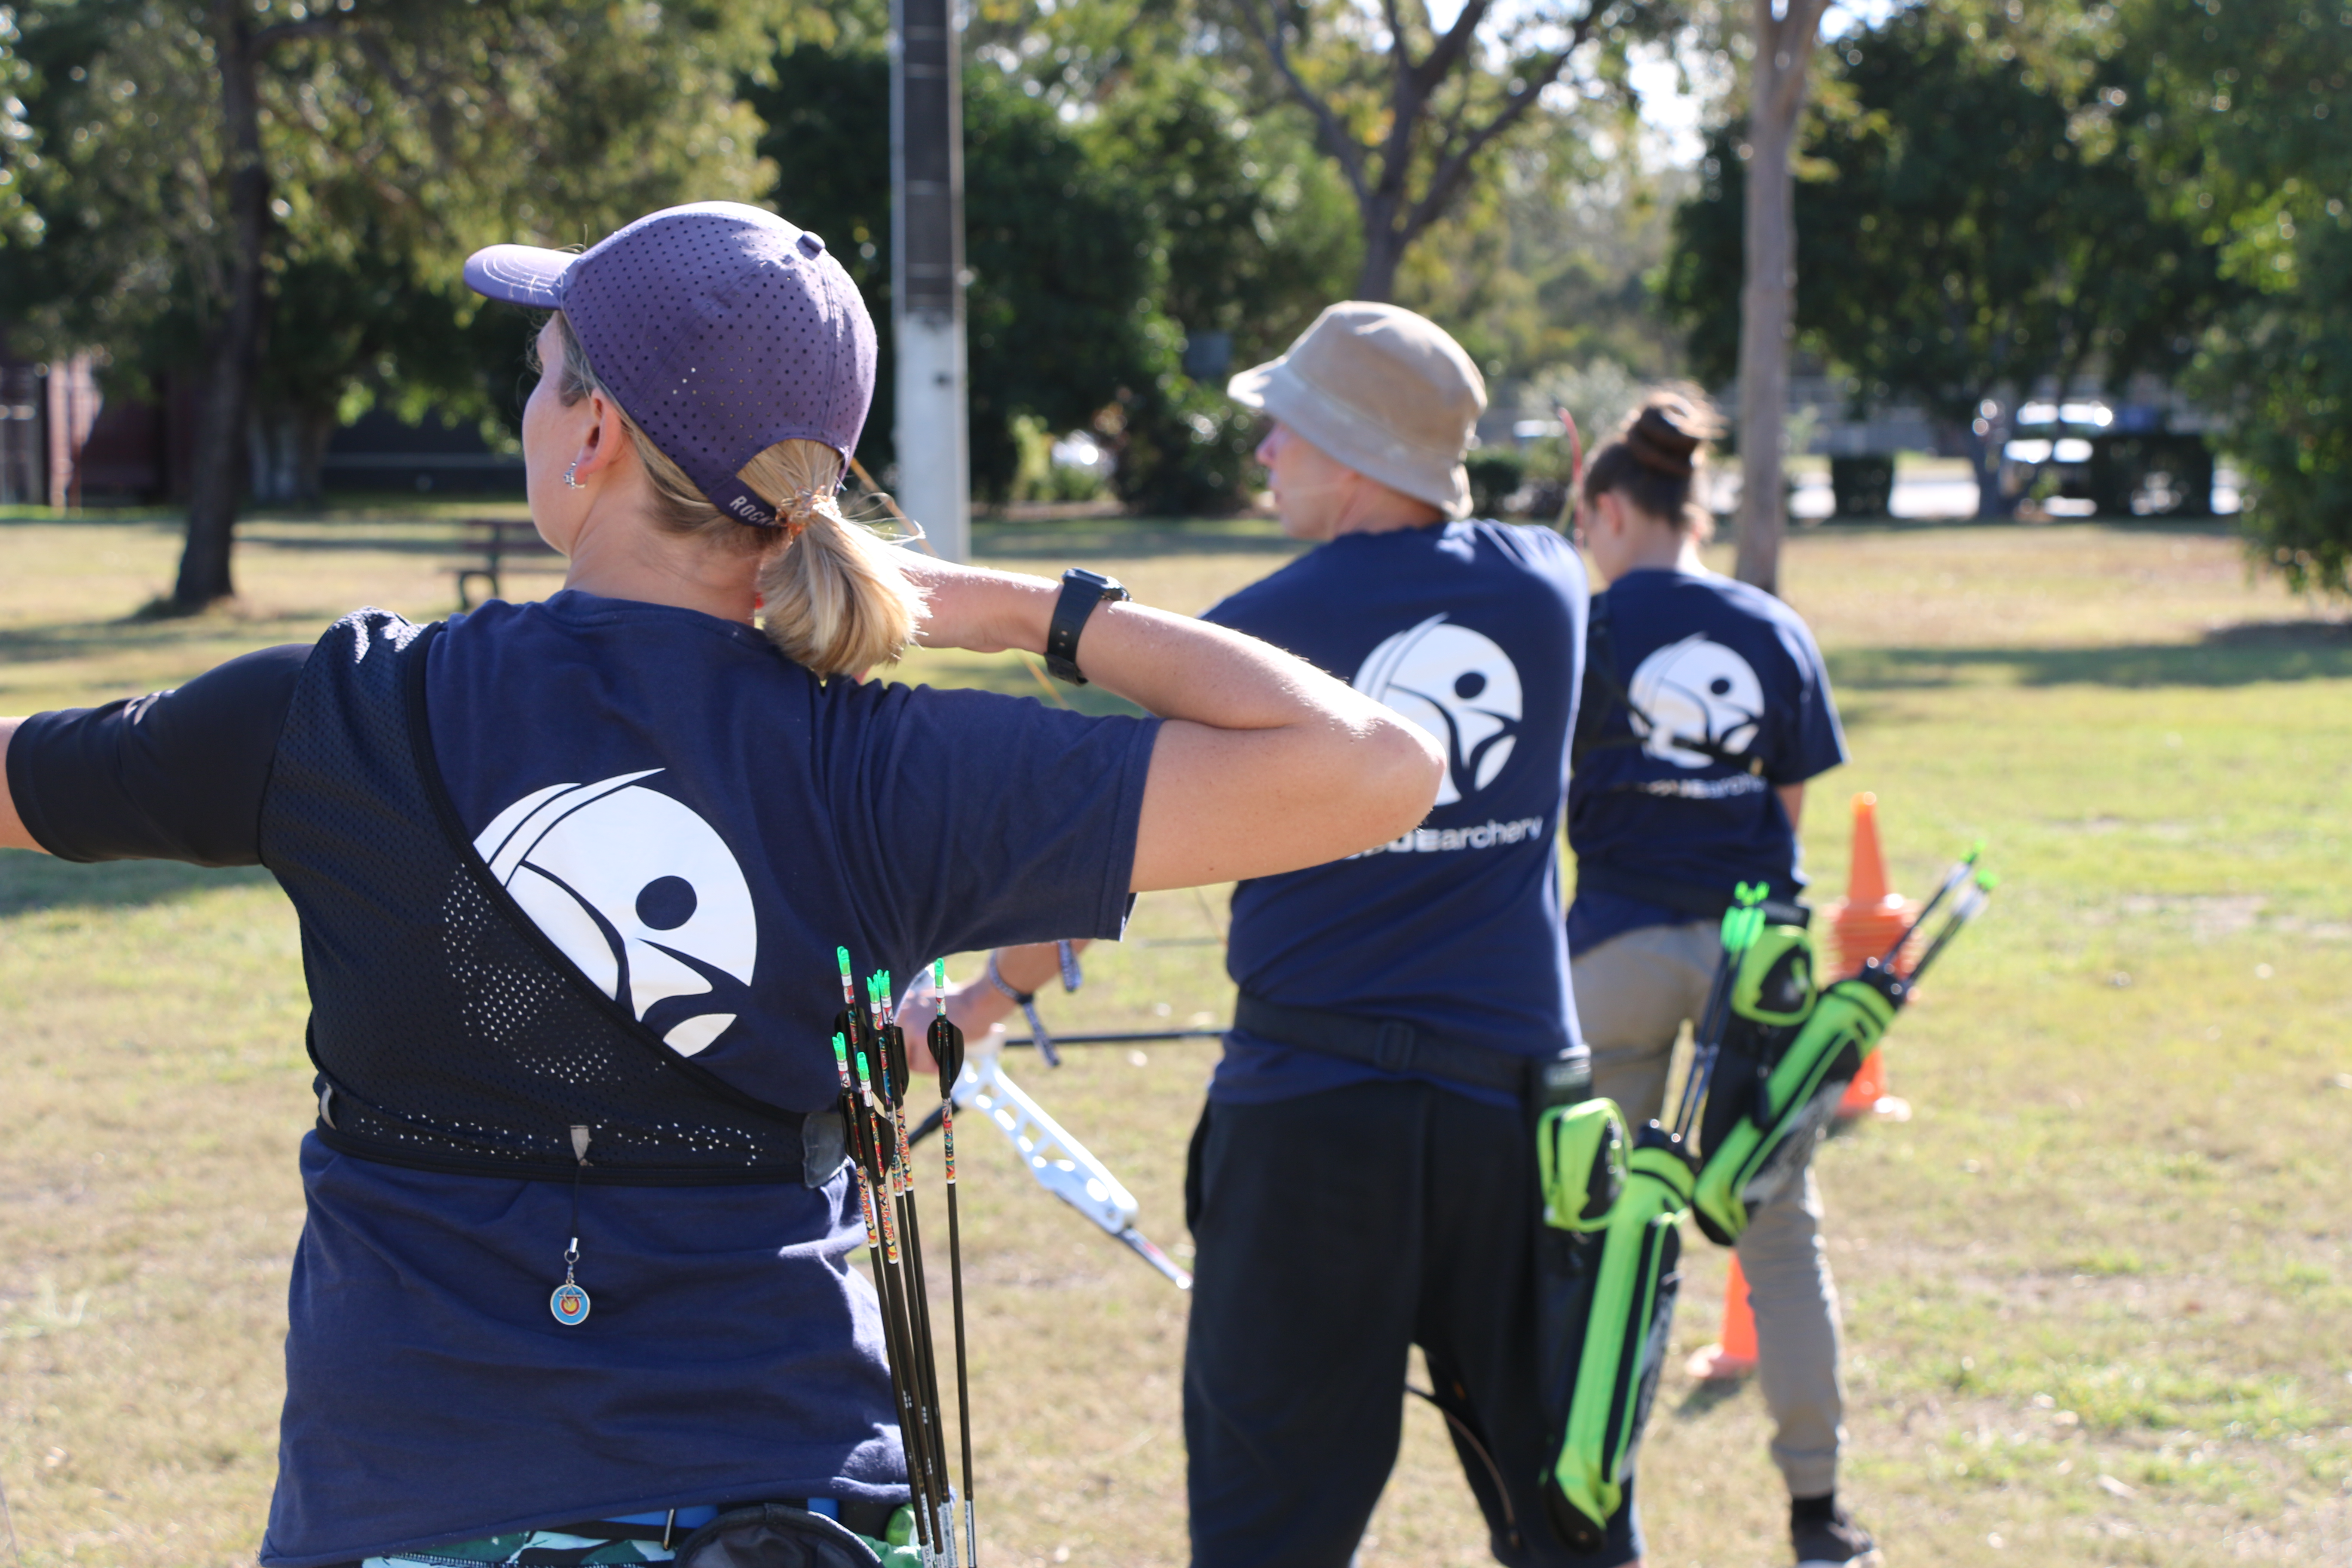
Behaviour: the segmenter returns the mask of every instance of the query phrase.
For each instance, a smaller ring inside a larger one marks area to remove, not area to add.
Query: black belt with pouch
[[[1536,1108],[1582,1099],[1590,1089],[1590,1058],[1581,1054],[1537,1058],[1435,1033],[1405,1021],[1375,1018],[1275,1004],[1244,992],[1236,999],[1234,1027],[1281,1045],[1332,1056],[1398,1074],[1422,1074],[1465,1085],[1504,1091]]]

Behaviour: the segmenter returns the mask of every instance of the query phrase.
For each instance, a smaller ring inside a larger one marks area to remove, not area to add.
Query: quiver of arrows
[[[1727,1247],[1738,1241],[1754,1209],[1778,1197],[1801,1178],[1816,1143],[1864,1058],[1883,1037],[1907,993],[1903,980],[1874,961],[1862,974],[1815,993],[1812,942],[1801,927],[1769,926],[1738,960],[1727,1022],[1700,1121],[1699,1142],[1703,1154],[1694,1194],[1697,1223],[1709,1239]]]
[[[1578,1552],[1597,1551],[1605,1542],[1607,1522],[1622,1502],[1622,1479],[1647,1419],[1664,1362],[1678,1283],[1679,1219],[1690,1203],[1692,1171],[1677,1140],[1653,1121],[1630,1145],[1619,1108],[1604,1098],[1545,1111],[1538,1128],[1538,1168],[1544,1182],[1544,1224],[1538,1240],[1538,1373],[1547,1431],[1558,1440],[1540,1489],[1547,1519],[1561,1543]]]

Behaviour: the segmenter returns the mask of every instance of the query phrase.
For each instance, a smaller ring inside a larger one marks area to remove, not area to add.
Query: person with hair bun
[[[1696,389],[1656,390],[1591,461],[1581,479],[1577,534],[1609,586],[1593,598],[1567,821],[1579,879],[1566,923],[1576,1005],[1592,1057],[1595,1093],[1615,1100],[1636,1128],[1660,1115],[1675,1045],[1685,1024],[1697,1020],[1720,958],[1719,922],[1738,883],[1767,883],[1772,919],[1804,921],[1798,828],[1806,782],[1847,759],[1822,655],[1801,618],[1769,593],[1709,572],[1699,556],[1712,521],[1699,499],[1706,445],[1720,426]],[[1836,1465],[1843,1433],[1837,1300],[1820,1236],[1820,1193],[1810,1169],[1801,1189],[1757,1210],[1738,1247],[1758,1321],[1760,1380],[1777,1430],[1769,1451],[1790,1490],[1792,1542],[1801,1568],[1875,1563],[1877,1548],[1835,1499]]]
[[[760,1562],[906,1563],[907,1472],[874,1289],[850,1259],[864,1237],[832,1054],[838,945],[862,971],[910,976],[938,954],[1063,935],[1118,936],[1136,892],[1287,872],[1387,843],[1428,811],[1444,762],[1411,721],[1263,641],[1133,604],[1110,579],[1076,571],[1056,583],[926,559],[887,546],[843,516],[835,490],[868,410],[877,345],[866,306],[822,239],[756,207],[704,203],[650,214],[580,255],[496,245],[467,261],[467,280],[488,297],[550,310],[520,432],[532,521],[569,563],[562,592],[423,626],[373,608],[338,620],[315,645],[264,649],[140,701],[0,721],[0,846],[83,860],[144,858],[269,868],[299,915],[317,1079],[299,1163],[309,1213],[293,1263],[278,1482],[259,1560],[274,1568],[506,1563],[739,1563],[729,1530],[767,1533]],[[866,681],[908,645],[1045,651],[1055,672],[1131,699],[1148,716],[1092,718],[1023,698]]]

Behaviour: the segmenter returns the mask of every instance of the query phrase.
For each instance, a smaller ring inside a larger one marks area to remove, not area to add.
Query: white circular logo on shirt
[[[1413,721],[1446,747],[1447,769],[1433,805],[1443,807],[1487,788],[1502,772],[1513,751],[1524,710],[1520,678],[1511,660],[1495,642],[1472,629],[1450,624],[1441,613],[1384,640],[1368,656],[1351,681],[1353,688]]]
[[[688,806],[636,783],[661,770],[647,770],[586,784],[558,784],[535,792],[506,808],[475,840],[475,849],[542,932],[604,993],[629,1006],[639,1020],[667,999],[710,994],[721,976],[746,986],[752,977],[757,936],[751,897],[740,868],[718,833]],[[693,1056],[709,1047],[739,1016],[733,1011],[701,1011],[667,1024],[662,1037],[681,1055]]]
[[[1628,689],[1633,712],[1630,721],[1645,753],[1681,767],[1696,769],[1712,764],[1717,759],[1676,742],[1697,739],[1732,753],[1743,753],[1754,743],[1764,710],[1763,687],[1750,665],[1734,650],[1698,633],[1658,648],[1640,662]]]

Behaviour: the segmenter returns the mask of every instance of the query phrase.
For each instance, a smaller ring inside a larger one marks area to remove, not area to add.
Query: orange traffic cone
[[[1853,796],[1853,838],[1847,896],[1823,907],[1836,950],[1834,978],[1843,979],[1859,973],[1865,959],[1884,954],[1919,911],[1919,903],[1892,891],[1877,827],[1874,794],[1864,792]],[[1850,1120],[1869,1112],[1901,1121],[1911,1115],[1908,1103],[1888,1092],[1882,1053],[1874,1050],[1866,1058],[1837,1109],[1839,1120]],[[1918,955],[1915,942],[1895,956],[1896,970],[1906,974]]]
[[[1702,1381],[1733,1381],[1751,1373],[1759,1364],[1758,1344],[1749,1289],[1736,1251],[1730,1257],[1719,1342],[1701,1348],[1685,1363],[1689,1375]]]

